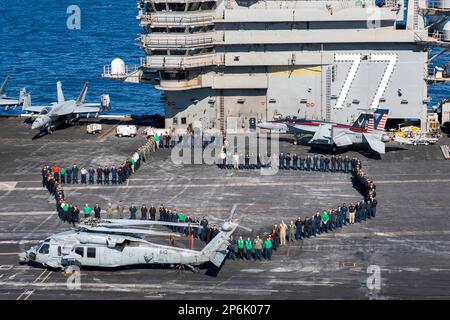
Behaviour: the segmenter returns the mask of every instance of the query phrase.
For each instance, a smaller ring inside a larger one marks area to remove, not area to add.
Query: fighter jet
[[[77,229],[61,232],[50,236],[20,255],[20,262],[36,263],[44,266],[63,270],[70,265],[85,266],[91,266],[105,268],[152,264],[161,264],[186,266],[197,272],[195,267],[210,261],[219,268],[228,253],[228,240],[239,224],[229,221],[225,222],[221,225],[220,232],[200,251],[153,243],[146,240],[142,236],[173,236],[178,234],[139,228],[144,226],[157,225],[182,226],[192,228],[202,228],[199,224],[187,223],[176,223],[156,221],[148,221],[117,219],[107,219],[98,221],[80,223]]]
[[[77,120],[81,117],[89,118],[90,117],[96,117],[109,106],[109,95],[102,95],[101,99],[102,103],[84,103],[88,88],[88,83],[85,84],[79,96],[76,100],[65,100],[62,88],[61,82],[57,81],[57,102],[47,106],[31,106],[31,97],[28,93],[24,98],[22,110],[28,112],[38,115],[32,124],[31,128],[50,133],[59,123],[71,123]]]
[[[384,128],[387,120],[389,109],[377,109],[373,111],[368,110],[361,113],[357,120],[351,126],[342,124],[319,121],[302,119],[286,119],[260,123],[257,125],[259,128],[278,131],[283,131],[294,134],[298,140],[308,135],[313,135],[309,143],[315,145],[322,145],[331,147],[335,153],[337,148],[355,144],[367,144],[373,150],[381,154],[385,154],[385,142],[389,142],[390,138],[384,133]]]
[[[8,75],[0,88],[0,106],[8,108],[7,107],[20,105],[22,103],[23,97],[25,93],[24,89],[21,90],[20,93],[19,99],[12,99],[6,96],[5,92],[6,88],[7,85],[10,78]]]

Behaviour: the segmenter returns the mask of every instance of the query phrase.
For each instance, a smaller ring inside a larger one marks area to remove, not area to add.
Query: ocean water
[[[81,0],[0,0],[0,82],[8,74],[12,76],[8,88],[8,95],[12,97],[17,96],[19,88],[24,87],[31,93],[33,104],[45,104],[56,100],[56,81],[61,80],[66,98],[77,97],[85,81],[89,82],[88,102],[97,102],[101,93],[109,93],[112,103],[110,114],[164,114],[160,91],[147,84],[128,84],[100,78],[104,65],[109,65],[113,58],[120,57],[131,66],[138,64],[144,53],[137,40],[141,31],[137,18],[136,0],[117,0],[113,1]],[[81,11],[81,30],[69,30],[65,24],[69,16],[66,11],[69,5],[78,5]],[[450,84],[429,86],[429,94],[432,98],[430,106],[449,96]],[[448,53],[434,62],[441,65],[448,57]]]
[[[98,102],[101,93],[109,93],[112,103],[110,113],[117,114],[164,114],[161,93],[149,84],[130,84],[100,78],[104,65],[109,65],[113,58],[120,57],[129,65],[139,64],[140,58],[144,54],[136,39],[141,31],[137,18],[136,0],[118,0],[110,1],[86,0],[0,0],[0,82],[8,73],[12,77],[8,86],[8,96],[17,96],[20,87],[26,87],[31,94],[33,104],[56,102],[56,81],[61,80],[66,98],[77,98],[85,81],[89,82],[87,102]],[[68,18],[67,9],[72,4],[79,5],[81,16],[81,30],[69,30],[65,24]]]
[[[450,83],[442,83],[440,84],[434,84],[428,86],[428,96],[432,98],[428,106],[430,107],[434,106],[444,99],[450,98]],[[430,70],[436,66],[440,66],[440,67],[444,66],[450,62],[450,53],[447,52],[432,61],[429,65]],[[442,48],[431,48],[429,55],[430,58],[439,52]]]

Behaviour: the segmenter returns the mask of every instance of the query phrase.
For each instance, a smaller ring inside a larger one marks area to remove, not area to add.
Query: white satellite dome
[[[114,75],[121,75],[125,74],[125,64],[123,60],[119,58],[115,58],[111,63],[111,74]]]
[[[450,21],[447,21],[443,28],[443,40],[446,41],[450,41]]]

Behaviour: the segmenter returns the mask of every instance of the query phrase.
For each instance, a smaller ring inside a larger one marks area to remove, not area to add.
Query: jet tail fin
[[[361,128],[365,129],[368,127],[370,119],[372,116],[371,114],[362,112],[353,124],[352,127],[357,128]]]
[[[228,252],[228,241],[231,235],[237,227],[237,223],[225,222],[221,227],[221,231],[205,246],[201,252],[202,255],[209,257],[209,259],[215,266],[220,267]]]
[[[88,87],[88,83],[85,83],[83,88],[76,102],[78,106],[79,105],[81,104],[84,103],[87,93]]]
[[[384,154],[385,152],[385,143],[381,141],[382,140],[378,138],[373,134],[367,133],[363,133],[364,140],[368,143],[371,149],[379,153],[380,154]]]
[[[26,111],[27,108],[31,107],[31,94],[25,91],[27,90],[23,89],[20,92],[20,101],[22,104],[22,111]]]
[[[7,85],[10,77],[8,76],[7,75],[3,83],[0,88],[0,94],[3,94],[5,92],[6,88]]]
[[[63,93],[61,81],[58,81],[57,84],[57,99],[58,103],[61,103],[65,101],[64,95]]]
[[[374,129],[380,131],[384,131],[384,130],[388,116],[389,110],[387,109],[376,109],[374,112]]]
[[[19,94],[19,104],[23,104],[24,100],[28,93],[27,92],[25,88],[21,88]]]

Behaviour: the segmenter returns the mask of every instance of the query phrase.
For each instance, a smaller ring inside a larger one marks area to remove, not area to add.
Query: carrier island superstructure
[[[304,118],[345,123],[354,121],[362,109],[388,108],[390,121],[402,122],[406,119],[419,119],[424,124],[428,105],[427,82],[431,81],[428,70],[429,45],[444,47],[438,54],[446,53],[450,36],[446,23],[450,7],[450,0],[440,0],[431,4],[423,0],[299,0],[287,1],[253,0],[142,0],[137,2],[139,19],[144,31],[139,40],[145,54],[138,69],[129,70],[121,59],[115,59],[110,66],[104,68],[103,77],[130,82],[150,82],[164,92],[162,96],[165,106],[166,128],[185,128],[194,123],[201,123],[203,128],[226,129],[228,117],[235,117],[239,128],[252,129],[257,122],[286,117]]]

